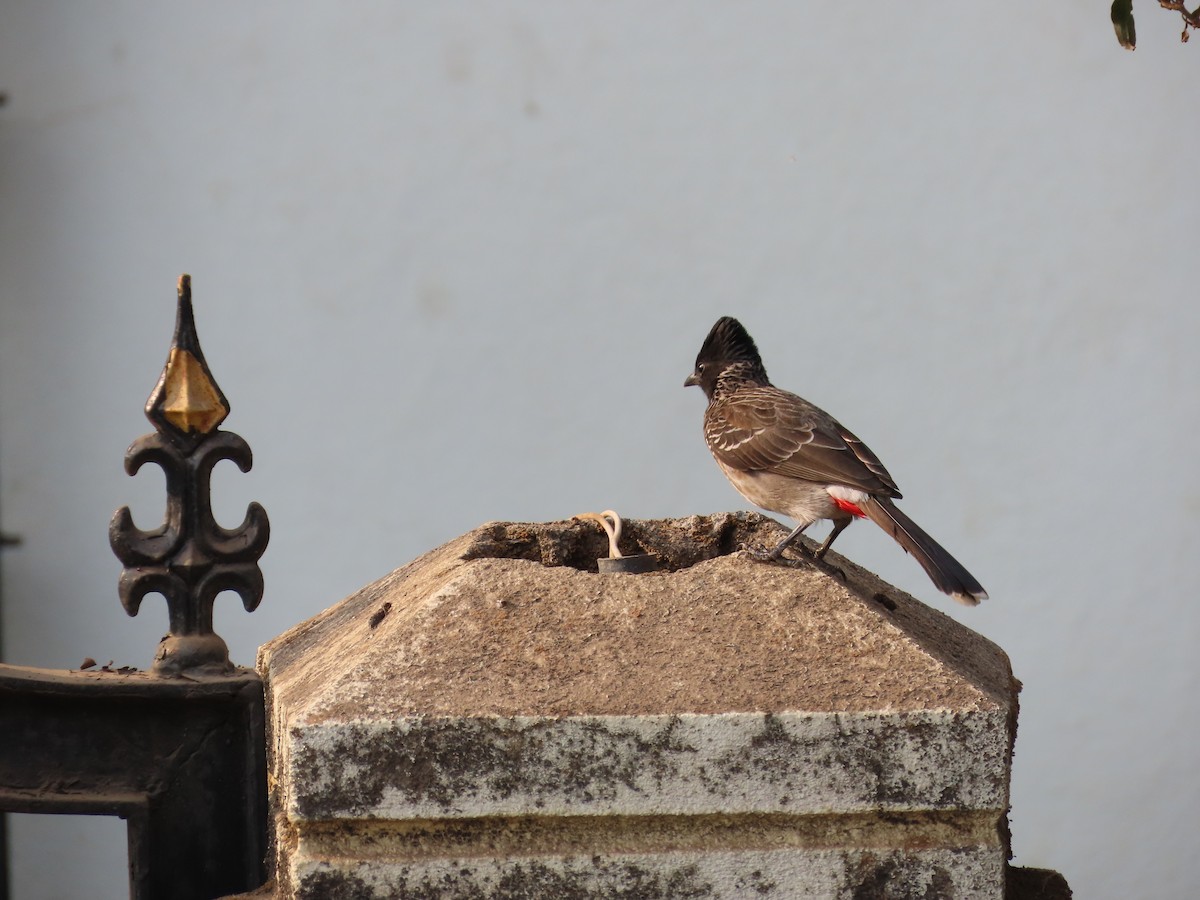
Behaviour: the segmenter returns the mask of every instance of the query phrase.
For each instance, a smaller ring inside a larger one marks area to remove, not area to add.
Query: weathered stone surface
[[[998,775],[1006,770],[1006,716],[1002,713],[966,715],[934,710],[904,714],[732,713],[706,715],[455,718],[406,717],[390,723],[347,722],[295,730],[289,744],[293,785],[288,813],[295,821],[365,817],[389,819],[538,815],[683,815],[787,812],[820,814],[899,809],[999,809],[1007,805],[1006,785]]]
[[[1016,689],[1004,652],[948,617],[924,606],[833,553],[829,568],[765,565],[734,551],[742,543],[765,545],[779,539],[778,525],[752,514],[627,523],[622,551],[656,553],[663,571],[644,575],[597,575],[595,559],[607,553],[606,539],[594,523],[488,524],[407,565],[263,647],[259,664],[267,681],[280,875],[287,897],[462,896],[792,897],[1003,896],[1004,838]]]
[[[910,850],[838,850],[713,852],[686,854],[670,852],[602,857],[568,857],[461,860],[450,870],[442,863],[381,866],[365,862],[349,866],[318,862],[305,863],[296,873],[300,895],[327,900],[338,898],[466,898],[491,897],[569,900],[588,898],[633,898],[637,900],[691,898],[781,898],[844,897],[859,900],[922,898],[935,899],[1000,897],[994,886],[1003,880],[1003,867],[991,852],[965,851],[949,859],[943,851],[920,849]]]

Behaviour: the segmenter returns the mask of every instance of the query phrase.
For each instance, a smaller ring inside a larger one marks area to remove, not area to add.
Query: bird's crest
[[[725,366],[732,363],[743,362],[749,363],[756,372],[761,372],[764,379],[766,375],[759,352],[752,338],[739,321],[732,317],[726,316],[719,319],[711,329],[702,346],[697,357],[697,363],[715,363]]]

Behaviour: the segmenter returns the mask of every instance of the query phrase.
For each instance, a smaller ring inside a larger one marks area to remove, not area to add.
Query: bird
[[[771,384],[754,340],[738,320],[725,315],[712,326],[683,385],[701,387],[708,400],[703,422],[706,443],[720,468],[737,491],[752,504],[795,520],[797,526],[770,551],[750,551],[763,561],[775,561],[811,525],[822,518],[832,520],[832,530],[812,555],[821,560],[839,534],[856,518],[869,518],[917,560],[938,589],[964,605],[975,606],[988,595],[977,580],[948,552],[893,503],[902,497],[896,483],[875,453],[831,415],[810,402]]]

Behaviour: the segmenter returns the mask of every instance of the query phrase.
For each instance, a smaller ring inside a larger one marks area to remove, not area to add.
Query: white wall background
[[[86,657],[146,666],[166,620],[157,597],[132,621],[120,611],[105,527],[114,508],[129,502],[143,528],[162,517],[158,469],[127,479],[121,454],[149,426],[140,411],[166,357],[178,273],[193,273],[198,326],[209,363],[235,409],[227,424],[254,446],[254,471],[217,467],[217,514],[230,526],[258,498],[273,520],[262,609],[247,616],[231,594],[220,601],[217,626],[243,664],[262,642],[427,549],[489,519],[545,520],[608,506],[641,518],[744,507],[710,460],[699,435],[703,397],[680,386],[716,316],[737,314],[757,338],[775,381],[828,407],[882,455],[906,494],[905,506],[979,575],[994,599],[972,611],[934,592],[917,565],[868,524],[843,535],[838,548],[1003,645],[1025,685],[1012,795],[1016,863],[1063,870],[1080,898],[1195,897],[1200,838],[1197,705],[1198,383],[1196,46],[1178,43],[1178,17],[1139,2],[1137,53],[1116,46],[1104,1],[1051,4],[531,3],[6,3],[0,25],[0,319],[0,509],[25,544],[4,556],[4,654],[10,663],[75,668]],[[20,816],[12,834],[17,899],[123,895],[123,829]]]

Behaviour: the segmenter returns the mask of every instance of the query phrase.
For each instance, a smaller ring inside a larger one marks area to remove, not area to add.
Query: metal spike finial
[[[177,282],[178,306],[175,330],[167,361],[159,380],[147,401],[145,409],[146,415],[158,430],[182,448],[189,451],[222,423],[230,411],[229,404],[213,377],[203,356],[195,326],[191,297],[191,276],[184,273]]]
[[[244,473],[252,467],[251,447],[236,433],[218,430],[230,407],[204,360],[194,325],[189,275],[179,279],[177,321],[166,365],[144,409],[157,431],[137,438],[126,453],[125,471],[132,476],[148,461],[161,466],[167,479],[167,506],[164,524],[147,532],[135,527],[128,506],[117,511],[110,524],[110,545],[124,567],[119,584],[120,601],[130,616],[137,614],[145,594],[159,592],[167,599],[170,631],[160,644],[152,670],[160,674],[232,672],[226,644],[212,629],[212,608],[217,594],[229,589],[239,594],[247,611],[253,611],[262,599],[263,581],[258,562],[269,541],[269,521],[262,505],[252,502],[240,527],[225,530],[213,518],[210,493],[212,468],[220,459],[232,460]]]

